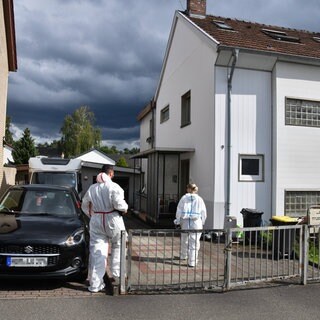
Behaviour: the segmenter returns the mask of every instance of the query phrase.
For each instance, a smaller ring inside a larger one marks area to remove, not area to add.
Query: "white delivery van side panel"
[[[264,212],[263,219],[268,220],[271,215],[271,73],[269,72],[240,69],[235,69],[232,85],[231,100],[231,184],[230,215],[237,217],[238,224],[242,225],[243,218],[240,212],[242,208],[253,208]],[[227,69],[222,67],[216,67],[216,74],[215,143],[215,218],[215,228],[223,227],[225,211],[226,189],[227,184],[226,177],[226,119],[227,97]],[[250,181],[241,175],[240,159],[247,156],[253,158],[257,156],[263,160],[259,163],[263,170],[261,178],[256,181]]]
[[[319,146],[320,136],[320,128],[306,125],[302,126],[292,125],[285,125],[285,108],[286,98],[301,100],[320,101],[320,67],[286,63],[277,63],[275,70],[276,91],[276,106],[275,111],[277,114],[276,118],[277,134],[274,138],[277,150],[276,166],[277,166],[276,178],[274,181],[274,188],[276,188],[275,209],[277,215],[285,214],[285,190],[306,191],[315,191],[320,189],[320,150]]]
[[[58,158],[53,160],[54,159],[46,157],[40,156],[38,157],[33,157],[29,158],[29,171],[31,172],[40,171],[59,171],[63,172],[70,171],[79,171],[81,168],[82,159],[63,159]]]

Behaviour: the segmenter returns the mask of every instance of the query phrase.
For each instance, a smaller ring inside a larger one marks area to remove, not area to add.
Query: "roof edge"
[[[184,12],[177,10],[176,9],[174,16],[170,32],[164,57],[161,70],[159,79],[158,84],[155,91],[154,100],[157,101],[158,96],[159,92],[162,82],[164,72],[167,62],[168,57],[176,27],[177,22],[180,17],[190,24],[197,30],[207,38],[212,41],[215,45],[219,45],[220,43],[201,28],[186,16]]]
[[[9,71],[13,71],[13,72],[17,71],[17,62],[16,43],[15,28],[14,15],[14,11],[13,0],[3,0],[3,8],[6,37],[7,45],[8,65]]]

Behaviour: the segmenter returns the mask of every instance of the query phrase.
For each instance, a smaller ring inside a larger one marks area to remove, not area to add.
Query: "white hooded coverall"
[[[102,179],[98,182],[90,186],[82,201],[82,210],[86,213],[91,215],[90,224],[90,240],[89,279],[90,285],[88,289],[93,292],[99,291],[105,287],[103,279],[105,272],[109,246],[109,241],[111,241],[111,272],[114,277],[120,277],[120,257],[121,231],[126,229],[121,215],[116,210],[124,212],[128,211],[128,206],[124,198],[124,191],[118,184],[114,183],[108,175],[102,173]]]
[[[203,200],[198,194],[192,193],[186,193],[180,200],[177,207],[175,224],[180,224],[182,230],[198,230],[202,229],[206,219],[207,215],[206,208],[205,204]],[[187,232],[181,234],[181,246],[180,259],[188,259],[188,265],[192,267],[196,266],[198,258],[198,252],[200,248],[200,242],[201,232]]]

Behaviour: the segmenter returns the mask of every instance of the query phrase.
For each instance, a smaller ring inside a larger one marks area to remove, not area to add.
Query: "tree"
[[[102,146],[98,149],[102,152],[106,154],[119,154],[119,152],[116,147],[117,146],[112,146],[111,148],[107,146]]]
[[[89,150],[94,147],[97,148],[100,146],[101,138],[101,130],[94,126],[95,118],[94,113],[89,110],[91,109],[87,106],[81,106],[71,115],[67,115],[64,120],[63,125],[61,129],[62,136],[61,141],[63,151],[66,157],[71,157],[76,156]]]
[[[135,154],[140,152],[140,149],[138,148],[133,148],[129,150],[128,149],[124,149],[124,153],[131,154]]]
[[[8,116],[6,116],[6,120],[5,137],[5,142],[10,145],[13,145],[14,142],[12,134],[10,130],[11,122],[11,118]]]
[[[37,155],[34,140],[31,136],[30,130],[27,127],[24,131],[23,136],[17,141],[13,144],[14,149],[12,153],[12,154],[15,164],[27,164],[30,157],[33,157]]]
[[[116,164],[116,166],[121,167],[128,167],[128,165],[125,158],[122,156],[118,159],[118,160]]]

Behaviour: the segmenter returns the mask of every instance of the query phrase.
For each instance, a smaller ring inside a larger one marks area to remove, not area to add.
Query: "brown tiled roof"
[[[320,58],[320,43],[313,39],[313,37],[320,38],[320,32],[312,32],[286,28],[250,22],[216,16],[207,15],[205,19],[202,19],[187,17],[193,22],[207,33],[213,38],[219,42],[219,45],[223,46],[270,52],[271,53],[276,53],[313,58]],[[263,32],[262,29],[275,30],[284,33],[292,40],[298,38],[300,42],[295,42],[279,40],[273,38]],[[220,28],[212,21],[221,21],[230,26],[233,30]]]

